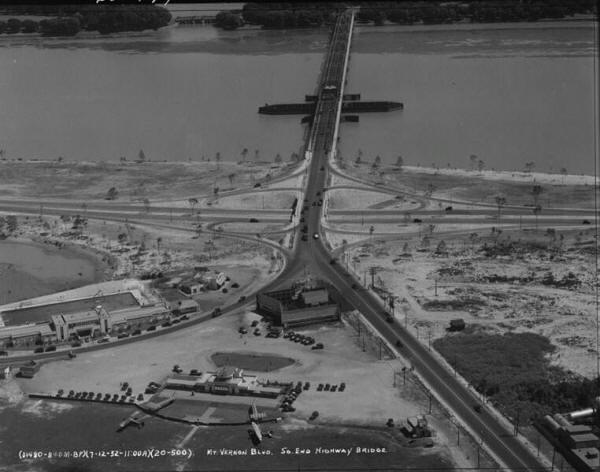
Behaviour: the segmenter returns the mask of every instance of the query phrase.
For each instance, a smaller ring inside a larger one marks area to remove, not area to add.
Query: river
[[[0,146],[6,158],[88,160],[136,159],[141,148],[149,160],[213,159],[218,151],[224,160],[238,160],[243,147],[249,149],[248,159],[272,160],[278,152],[285,160],[302,146],[300,116],[259,116],[256,109],[265,103],[304,101],[304,95],[314,91],[327,39],[326,30],[286,31],[240,30],[226,33],[211,26],[171,27],[154,32],[96,38],[47,39],[23,36],[0,35]],[[348,159],[354,159],[360,148],[369,161],[379,154],[385,162],[394,162],[399,154],[407,164],[469,167],[471,153],[483,161],[486,168],[521,169],[526,161],[534,161],[536,170],[556,170],[564,166],[571,172],[593,173],[594,29],[592,22],[559,22],[542,24],[470,25],[435,27],[358,27],[354,38],[347,91],[361,93],[364,99],[394,99],[405,102],[404,111],[360,116],[360,123],[342,125],[340,152]]]

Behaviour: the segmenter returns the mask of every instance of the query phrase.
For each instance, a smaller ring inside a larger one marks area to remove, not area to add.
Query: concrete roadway
[[[394,346],[398,339],[404,344],[401,353],[409,359],[416,370],[425,380],[445,405],[473,431],[477,433],[494,455],[512,471],[529,470],[545,470],[537,459],[518,439],[514,437],[484,408],[478,414],[473,408],[478,401],[435,357],[410,334],[397,323],[386,323],[381,302],[366,290],[357,291],[351,288],[353,283],[360,284],[339,264],[330,264],[331,254],[320,239],[313,238],[313,234],[319,234],[321,227],[321,206],[312,206],[311,201],[318,197],[316,193],[323,190],[326,179],[326,171],[320,171],[321,166],[327,166],[326,157],[323,152],[315,152],[310,170],[306,191],[309,204],[305,217],[309,236],[308,241],[297,241],[295,250],[283,277],[292,279],[306,268],[314,275],[327,280],[334,285],[355,308],[360,311],[388,342]],[[303,234],[298,231],[297,237]]]

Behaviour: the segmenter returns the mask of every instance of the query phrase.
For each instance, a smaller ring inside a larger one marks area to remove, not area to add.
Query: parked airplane
[[[135,425],[139,429],[143,427],[144,427],[144,423],[143,419],[144,419],[148,416],[138,417],[136,412],[119,424],[119,429],[118,427],[117,432],[121,432],[122,431],[129,426]]]

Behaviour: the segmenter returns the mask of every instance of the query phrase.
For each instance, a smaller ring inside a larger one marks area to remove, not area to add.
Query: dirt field
[[[400,190],[420,195],[430,192],[432,197],[452,199],[484,203],[495,205],[495,195],[503,195],[506,199],[506,205],[533,205],[534,201],[532,190],[534,185],[542,186],[542,192],[539,196],[539,204],[545,208],[551,206],[559,208],[594,208],[594,176],[514,172],[487,171],[471,171],[463,169],[438,169],[406,166],[401,169],[394,166],[384,167],[374,173],[369,163],[360,165],[347,164],[343,170],[347,174],[364,179],[371,182],[394,186]]]
[[[374,266],[379,268],[374,279],[375,285],[389,291],[406,302],[396,305],[396,315],[401,322],[408,322],[425,343],[444,335],[451,319],[462,318],[468,323],[479,325],[482,330],[493,332],[534,332],[548,337],[559,348],[552,361],[585,376],[595,375],[596,363],[595,338],[596,311],[594,285],[593,230],[577,231],[506,231],[491,234],[489,230],[484,233],[467,233],[462,236],[433,236],[425,248],[422,240],[395,243],[380,241],[355,247],[351,251],[351,265],[361,275]],[[435,253],[443,239],[447,251],[439,255]]]
[[[125,162],[75,162],[31,161],[25,162],[0,160],[0,197],[7,198],[13,197],[52,198],[104,199],[112,186],[118,191],[116,201],[148,200],[174,199],[200,196],[207,193],[213,195],[214,187],[221,191],[251,187],[258,183],[265,184],[283,174],[289,173],[295,167],[291,165],[284,165],[273,168],[271,164],[217,162],[147,162],[143,163]]]

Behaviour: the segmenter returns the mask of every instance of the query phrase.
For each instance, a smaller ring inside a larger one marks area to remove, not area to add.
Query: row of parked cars
[[[126,402],[133,403],[136,399],[129,390],[123,394],[114,394],[106,393],[106,394],[91,392],[75,392],[74,390],[70,390],[66,397],[66,398],[86,400],[119,402],[122,403]],[[55,397],[62,397],[64,394],[64,389],[59,389]],[[137,401],[142,401],[145,399],[141,393],[137,397]]]
[[[335,385],[331,385],[328,383],[324,384],[320,383],[317,388],[317,391],[324,391],[335,392],[337,391],[342,392],[346,389],[346,385],[343,381],[339,386]]]
[[[282,403],[281,408],[283,412],[292,412],[296,409],[292,406],[293,403],[302,392],[303,390],[307,390],[311,387],[309,382],[302,383],[300,380],[291,390],[290,392],[286,394]]]
[[[285,333],[283,337],[286,339],[288,339],[293,342],[297,342],[302,344],[305,345],[311,345],[315,343],[315,339],[314,338],[310,336],[306,336],[292,331],[289,331]]]

